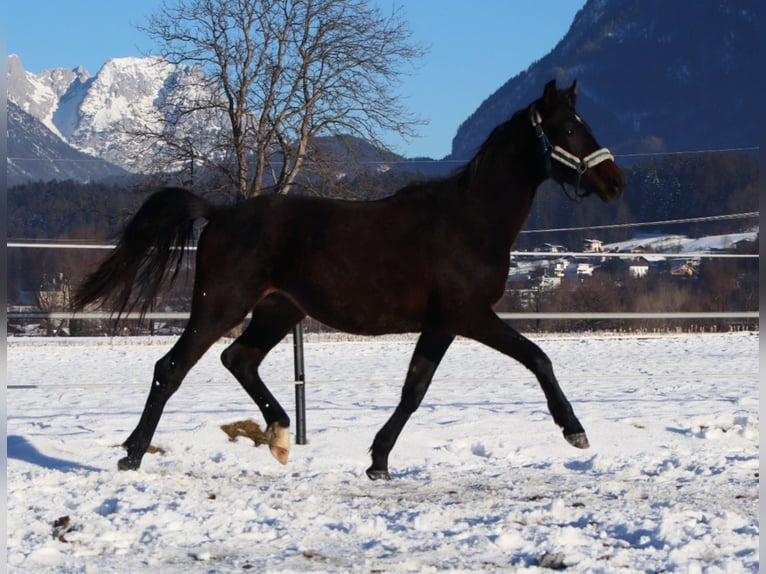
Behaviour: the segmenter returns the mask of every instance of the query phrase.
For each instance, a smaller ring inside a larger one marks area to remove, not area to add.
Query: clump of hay
[[[255,447],[259,446],[263,444],[269,444],[270,440],[270,436],[260,428],[258,424],[250,419],[246,420],[240,421],[225,425],[221,425],[220,429],[228,435],[231,442],[235,441],[240,437],[246,437],[253,441]]]

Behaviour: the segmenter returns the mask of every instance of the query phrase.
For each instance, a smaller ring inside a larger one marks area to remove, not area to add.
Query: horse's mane
[[[415,194],[424,191],[429,193],[441,188],[453,186],[463,189],[470,189],[472,182],[484,159],[493,152],[501,142],[505,144],[504,153],[511,155],[522,149],[524,139],[515,133],[518,128],[528,122],[529,108],[525,108],[514,113],[510,119],[496,126],[471,159],[465,164],[457,168],[450,173],[440,178],[416,180],[412,181],[386,198]],[[509,149],[508,142],[512,144]]]
[[[495,127],[469,162],[463,166],[459,168],[449,177],[457,179],[461,187],[469,188],[471,183],[484,159],[496,149],[500,140],[506,143],[509,141],[514,145],[505,152],[513,156],[521,147],[523,139],[514,133],[521,124],[521,120],[526,121],[529,113],[528,108],[515,112],[511,118]],[[515,142],[512,138],[516,137]]]

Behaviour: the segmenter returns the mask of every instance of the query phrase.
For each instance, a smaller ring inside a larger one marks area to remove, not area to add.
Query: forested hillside
[[[650,160],[625,169],[627,184],[625,193],[619,201],[606,205],[594,198],[587,198],[574,204],[557,184],[548,182],[540,189],[526,229],[547,229],[563,227],[581,227],[614,223],[654,221],[757,211],[759,172],[757,159],[749,155],[705,153],[707,154],[668,156]],[[13,239],[106,239],[118,231],[126,218],[136,209],[148,192],[146,188],[100,183],[83,184],[71,181],[54,181],[23,184],[8,190],[8,236]],[[363,174],[348,183],[345,189],[335,189],[332,195],[356,199],[374,199],[388,195],[407,184],[415,175],[397,172],[378,174]],[[700,228],[691,225],[677,231],[693,235],[699,233],[709,234],[732,231],[730,221]],[[610,241],[624,240],[626,232],[608,232],[604,239]]]

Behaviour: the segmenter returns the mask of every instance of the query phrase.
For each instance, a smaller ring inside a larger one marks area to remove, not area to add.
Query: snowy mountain
[[[99,180],[112,176],[120,176],[126,173],[123,169],[104,160],[90,156],[73,148],[39,120],[19,107],[15,102],[9,101],[7,105],[8,134],[7,143],[7,185],[12,186],[28,181],[68,180],[83,181]],[[45,100],[39,100],[40,108],[44,108]]]
[[[72,144],[79,149],[107,158],[129,169],[139,169],[143,166],[140,160],[145,144],[141,142],[134,142],[127,132],[145,129],[154,130],[158,125],[158,114],[168,97],[175,97],[179,91],[187,90],[188,80],[196,77],[199,73],[192,68],[175,66],[157,58],[122,58],[108,61],[89,84],[76,108],[77,117],[72,119],[73,129],[67,137]],[[63,113],[62,122],[66,122],[73,114],[73,109],[69,114]]]
[[[36,147],[67,144],[79,151],[111,162],[131,172],[138,173],[144,171],[160,149],[147,149],[146,141],[134,138],[136,132],[157,132],[161,125],[160,118],[165,116],[175,100],[209,98],[201,87],[200,72],[197,68],[173,65],[159,58],[122,58],[109,60],[94,77],[82,68],[49,70],[36,74],[25,71],[18,55],[8,57],[8,88],[9,101],[41,123],[61,140],[54,143],[47,139]],[[371,164],[380,163],[379,171],[386,171],[386,161],[400,159],[357,138],[325,137],[317,140],[317,152],[330,154],[341,165],[352,158],[363,158]],[[223,122],[210,114],[201,111],[182,118],[173,128],[185,134],[215,133]],[[9,132],[30,132],[14,119],[9,122]],[[29,174],[25,179],[48,179],[50,170],[44,170],[39,175]]]
[[[554,77],[562,85],[579,80],[578,109],[593,127],[601,142],[619,154],[757,146],[759,142],[762,116],[760,100],[764,84],[759,46],[761,31],[757,17],[759,0],[732,0],[724,2],[667,2],[663,0],[589,0],[575,18],[567,34],[551,52],[490,95],[460,127],[453,141],[451,158],[469,158],[493,128],[541,93],[541,86]]]
[[[35,74],[25,71],[18,56],[12,54],[8,59],[8,100],[38,120],[62,140],[80,151],[114,163],[130,171],[140,171],[146,158],[146,143],[136,141],[131,132],[156,129],[158,115],[162,106],[174,97],[194,96],[194,88],[188,87],[200,72],[192,68],[172,65],[158,58],[122,58],[109,60],[94,77],[81,67],[71,70],[60,69],[48,70]],[[15,127],[12,123],[9,130]]]
[[[84,68],[80,67],[72,70],[62,69],[47,70],[35,75],[25,71],[21,61],[17,55],[10,55],[7,60],[8,80],[8,100],[17,105],[20,109],[38,120],[51,131],[63,139],[65,138],[54,120],[54,116],[57,112],[63,101],[71,100],[70,92],[82,92],[82,86],[88,83],[90,75]]]

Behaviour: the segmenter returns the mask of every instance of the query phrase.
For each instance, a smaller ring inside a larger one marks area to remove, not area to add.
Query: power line
[[[566,231],[596,230],[603,229],[626,228],[704,222],[743,219],[759,218],[759,211],[749,212],[692,218],[616,224],[593,226],[523,230],[521,234],[540,233],[550,233]],[[9,239],[5,246],[15,248],[41,248],[64,249],[68,248],[95,249],[113,249],[116,245],[92,243],[85,239],[67,239],[63,240],[49,239],[19,239]],[[196,246],[188,249],[196,249]]]
[[[749,146],[747,147],[739,147],[697,150],[679,151],[651,152],[620,154],[614,154],[614,158],[625,158],[648,157],[666,156],[687,155],[694,155],[712,153],[732,153],[760,151],[760,146]]]
[[[520,232],[521,234],[538,233],[549,233],[570,231],[593,230],[642,227],[662,225],[680,224],[704,222],[755,218],[759,218],[759,211],[743,213],[680,219],[653,221],[649,222],[627,223],[600,225],[595,226],[573,227],[523,230]]]
[[[49,162],[53,163],[56,162],[79,163],[95,163],[99,162],[106,163],[111,163],[110,161],[102,158],[77,158],[79,159],[71,158],[35,158],[13,157],[7,157],[7,160],[11,161],[44,162]]]
[[[655,152],[648,152],[617,154],[613,154],[615,158],[643,158],[685,155],[696,155],[712,153],[731,153],[760,152],[760,146],[746,146],[742,147],[719,148],[695,150],[686,150]],[[418,164],[466,164],[473,158],[463,159],[404,158],[393,160],[368,160],[352,162],[358,165],[395,165]],[[101,158],[84,158],[80,159],[70,158],[48,158],[18,157],[12,156],[7,158],[8,161],[42,162],[91,163],[101,162],[116,165],[113,161]],[[340,160],[336,163],[347,163]]]

